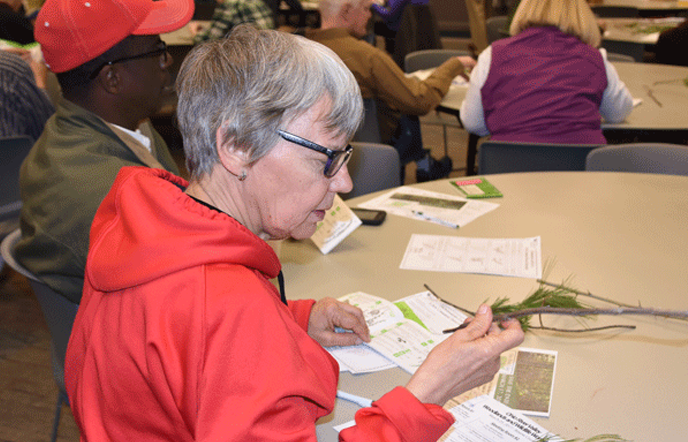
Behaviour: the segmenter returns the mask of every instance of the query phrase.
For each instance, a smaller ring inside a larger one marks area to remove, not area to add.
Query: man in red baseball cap
[[[159,35],[182,27],[193,17],[194,0],[47,0],[38,14],[35,25],[35,38],[40,44],[48,68],[56,74],[62,90],[62,99],[22,166],[20,182],[23,205],[21,215],[22,238],[15,250],[18,260],[52,289],[76,303],[80,302],[91,222],[99,205],[122,167],[136,165],[160,168],[179,174],[178,168],[163,139],[154,129],[149,120],[159,109],[166,94],[172,93],[172,79],[168,70],[172,59]]]

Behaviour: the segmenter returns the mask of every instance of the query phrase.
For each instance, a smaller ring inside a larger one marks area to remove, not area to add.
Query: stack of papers
[[[464,322],[467,316],[457,308],[440,300],[428,290],[393,302],[358,291],[338,299],[356,306],[362,310],[371,334],[371,341],[357,346],[327,348],[331,355],[337,359],[341,371],[348,371],[354,374],[366,373],[399,367],[411,374],[417,370],[432,349],[452,334],[442,332]],[[500,370],[492,381],[455,398],[457,404],[481,395],[487,395],[521,412],[544,417],[549,416],[557,355],[555,351],[518,348],[502,353]]]

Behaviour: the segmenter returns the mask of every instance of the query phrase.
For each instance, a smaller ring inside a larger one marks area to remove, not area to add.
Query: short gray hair
[[[222,126],[220,144],[231,143],[236,148],[246,151],[250,162],[255,162],[270,151],[279,141],[277,130],[285,127],[325,97],[331,104],[329,111],[321,119],[336,138],[343,135],[351,139],[362,121],[363,105],[359,87],[353,75],[337,56],[325,46],[296,35],[274,30],[258,30],[250,25],[241,25],[234,28],[227,38],[211,41],[195,47],[187,56],[182,64],[176,82],[178,97],[177,115],[183,139],[188,169],[193,179],[209,173],[218,160],[216,132]]]

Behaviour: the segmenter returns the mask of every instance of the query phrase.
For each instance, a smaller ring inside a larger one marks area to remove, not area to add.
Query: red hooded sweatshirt
[[[164,171],[139,167],[124,167],[98,210],[92,225],[83,296],[68,347],[65,371],[65,380],[72,410],[84,441],[316,441],[315,421],[333,410],[338,378],[338,365],[324,349],[306,333],[312,300],[282,302],[277,288],[269,281],[280,273],[280,262],[270,246],[229,216],[197,202],[182,191],[189,183]],[[357,425],[340,433],[340,441],[435,441],[446,431],[454,419],[440,407],[422,403],[400,386],[356,414]]]

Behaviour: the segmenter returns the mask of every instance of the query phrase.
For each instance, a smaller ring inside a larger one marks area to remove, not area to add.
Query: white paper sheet
[[[439,300],[429,292],[422,292],[399,300],[393,303],[378,297],[361,292],[354,292],[338,299],[356,306],[362,310],[371,334],[371,342],[357,346],[331,348],[327,350],[340,362],[340,370],[345,368],[353,373],[364,373],[398,366],[410,373],[414,373],[426,358],[430,350],[451,335],[442,333],[444,329],[455,327],[466,319],[466,315],[457,309]],[[384,365],[379,358],[380,354],[386,359],[389,365]]]
[[[323,254],[327,254],[346,237],[362,224],[361,220],[356,216],[341,198],[339,195],[335,195],[333,206],[327,213],[324,219],[319,223],[315,232],[310,238]]]
[[[499,204],[485,201],[471,200],[455,195],[444,194],[411,187],[403,186],[359,205],[364,208],[383,210],[395,215],[426,221],[426,217],[436,218],[446,223],[450,223],[460,227],[497,208]]]
[[[540,237],[516,239],[502,238],[471,238],[451,236],[413,234],[410,240],[400,265],[400,269],[487,274],[531,278],[542,278],[542,263]]]
[[[526,442],[536,442],[544,439],[550,442],[563,442],[561,438],[551,433],[530,419],[516,411],[487,396],[480,396],[449,409],[456,420],[449,431],[438,441],[443,442],[479,442],[492,441],[509,442],[513,441]]]

